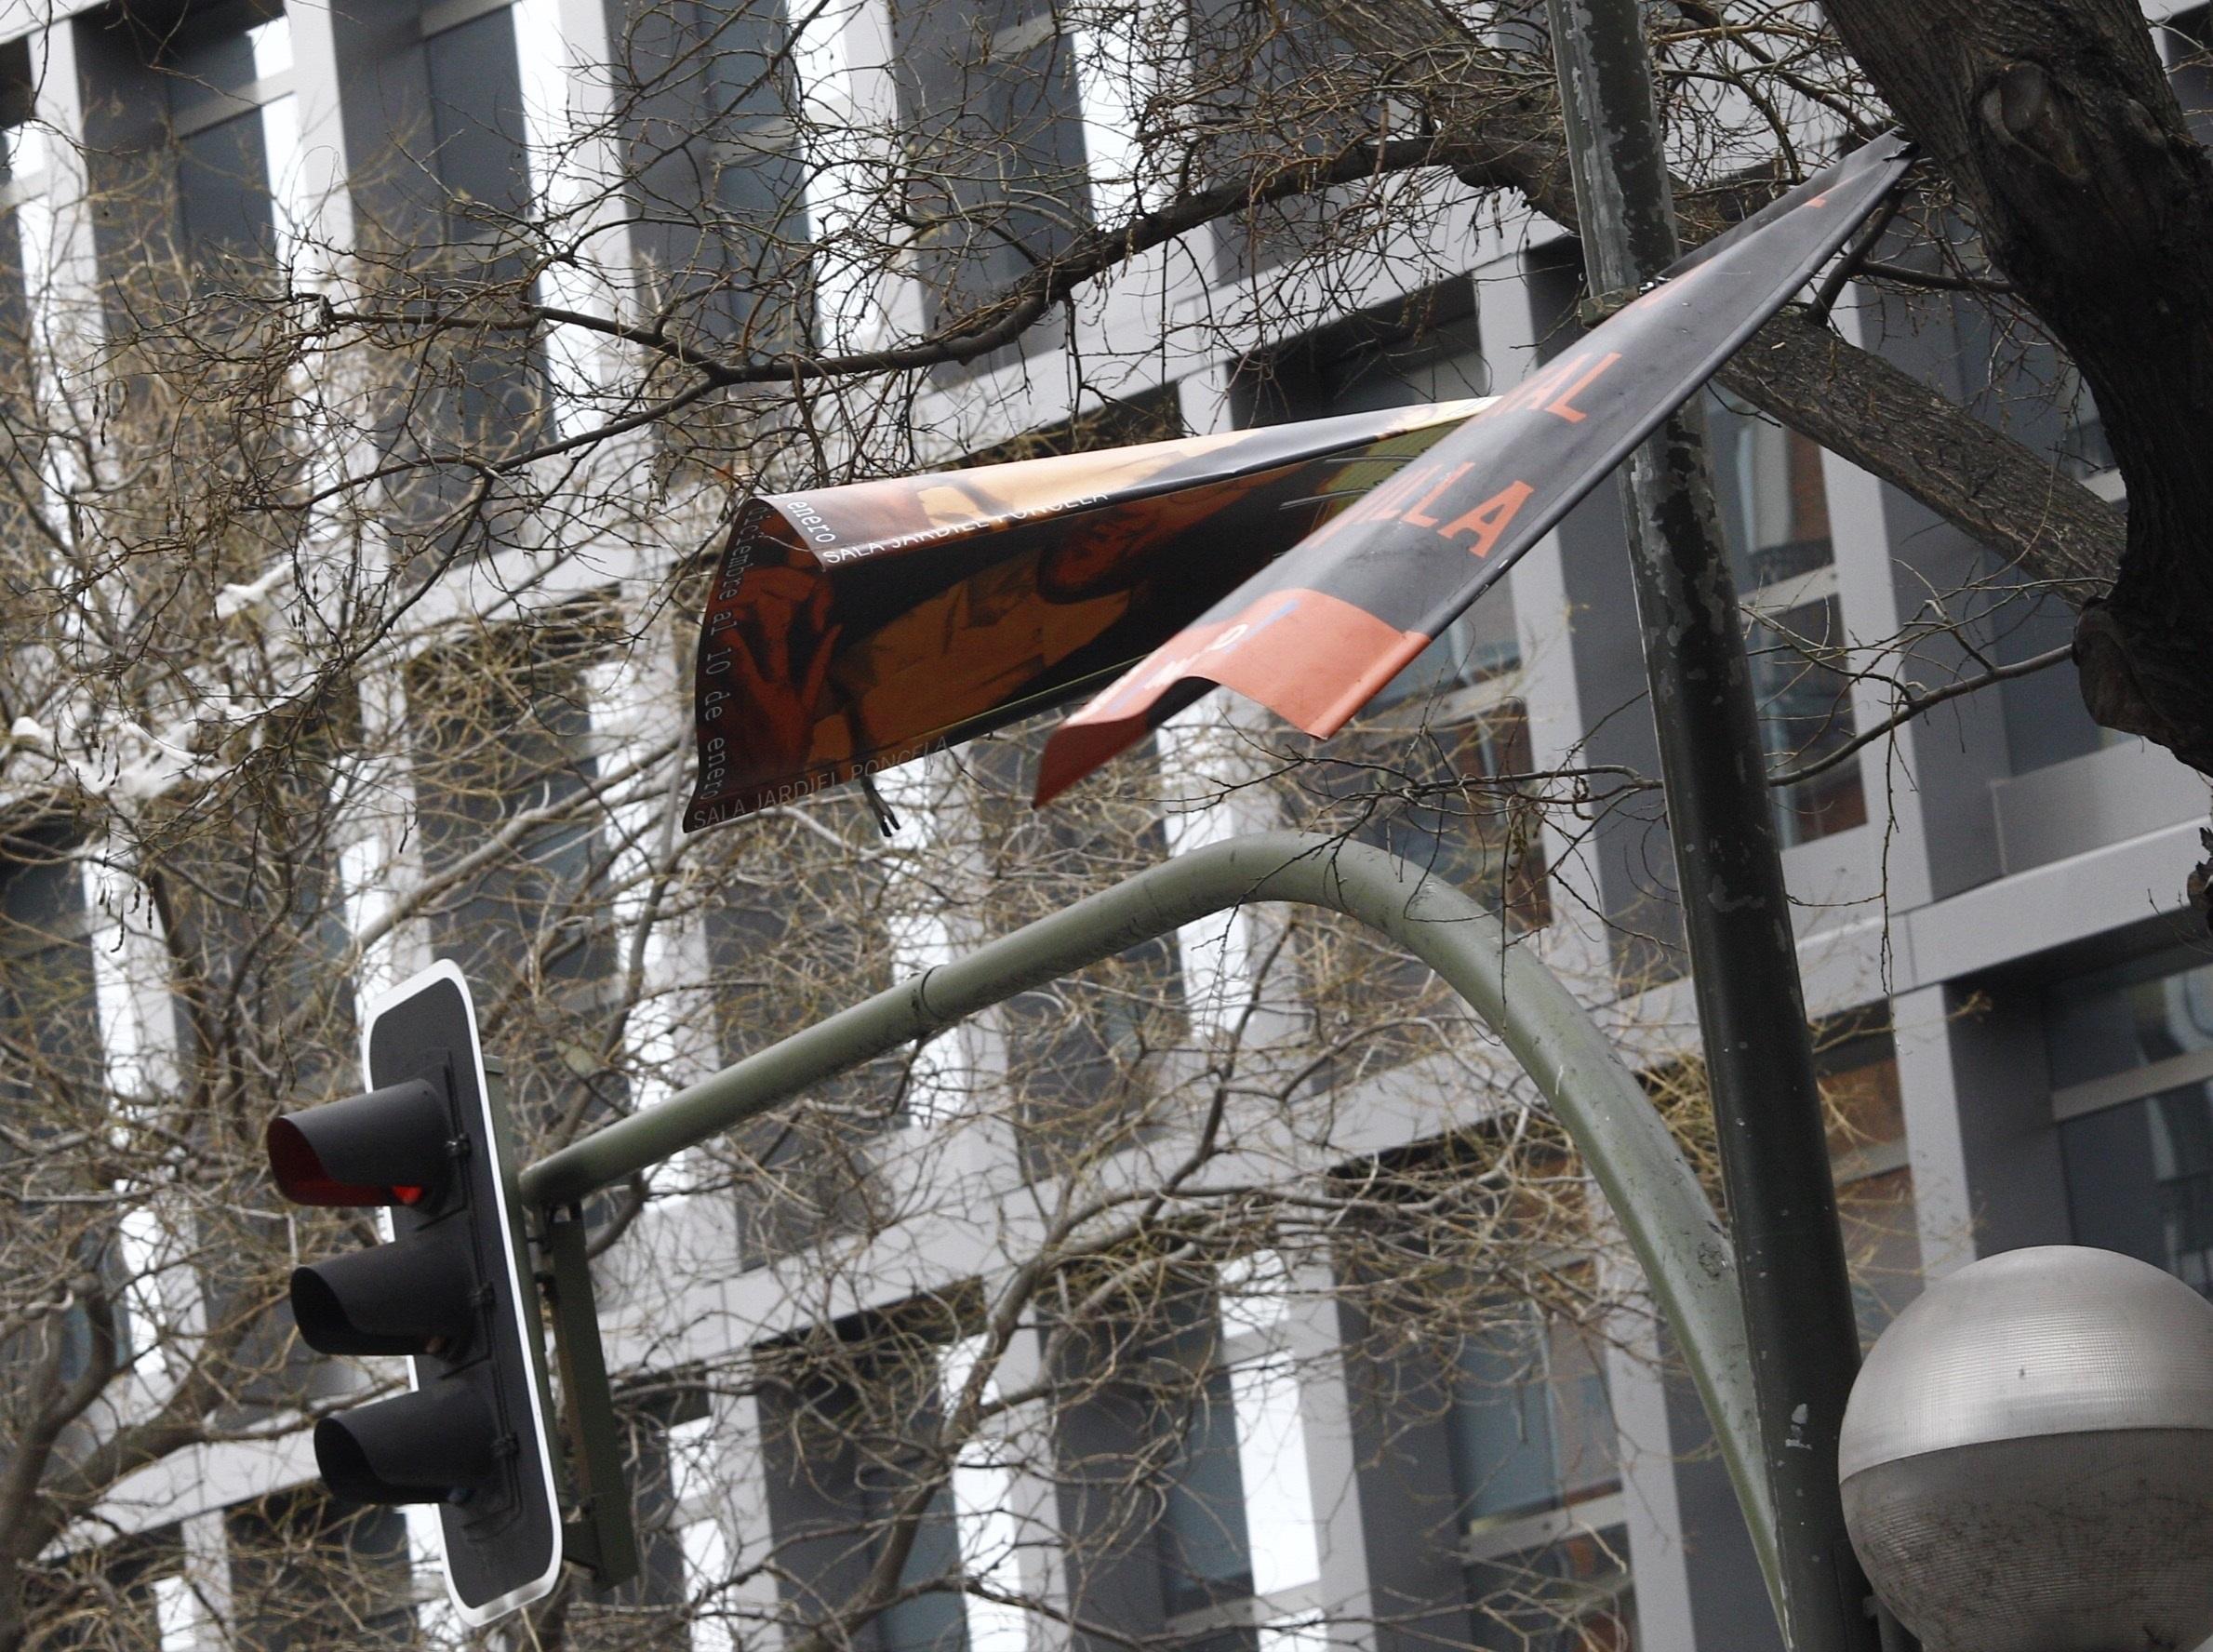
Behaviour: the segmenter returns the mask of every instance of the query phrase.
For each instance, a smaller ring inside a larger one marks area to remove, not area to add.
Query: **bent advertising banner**
[[[1877,140],[1673,265],[1659,282],[1577,344],[1214,606],[1067,720],[1048,741],[1041,761],[1036,797],[1042,805],[1216,685],[1234,688],[1316,738],[1334,733],[1681,405],[1820,268],[1897,185],[1911,159],[1909,146],[1896,136]]]
[[[1097,691],[1048,740],[1036,797],[1045,803],[1216,686],[1232,687],[1318,738],[1334,733],[1696,390],[1834,253],[1902,178],[1911,150],[1892,136],[1876,140],[1673,266],[1650,289],[1506,395],[753,500],[738,521],[708,596],[696,677],[700,776],[685,824],[695,830],[875,770]]]
[[[894,765],[1089,693],[1180,631],[1329,516],[1370,490],[1487,404],[1461,401],[754,499],[744,508],[708,594],[696,676],[700,776],[685,826],[695,830]]]

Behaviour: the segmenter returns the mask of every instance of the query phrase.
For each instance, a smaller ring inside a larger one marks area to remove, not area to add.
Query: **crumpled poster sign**
[[[695,830],[865,775],[1076,699],[1107,682],[1486,405],[1463,401],[753,499],[735,526],[706,604],[695,683],[700,775],[685,825]]]

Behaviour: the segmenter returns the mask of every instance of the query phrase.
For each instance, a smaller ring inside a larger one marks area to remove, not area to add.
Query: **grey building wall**
[[[2146,1104],[2126,1075],[2188,1056],[2161,1054],[2100,1075],[2098,1095],[2053,1083],[2049,991],[2090,971],[2171,951],[2178,980],[2203,939],[2181,922],[2181,891],[2206,790],[2160,753],[2104,741],[2080,714],[2065,665],[1909,726],[1857,760],[1873,820],[1793,852],[1813,1006],[1822,1019],[1860,1013],[1890,1025],[1919,1272],[1932,1278],[1980,1254],[2077,1236],[2083,1198],[2136,1199],[2186,1219],[2193,1208],[2150,1158],[2069,1162],[2054,1090],[2073,1119]],[[524,186],[513,21],[505,8],[390,4],[301,20],[303,96],[319,97],[342,146],[353,220],[368,233],[442,240],[454,229],[414,163],[486,203],[517,205]],[[1313,1455],[1353,1479],[1356,1539],[1331,1557],[1332,1588],[1390,1621],[1380,1648],[1480,1638],[1471,1619],[1445,1423],[1449,1396],[1428,1392],[1430,1421],[1406,1427],[1374,1407],[1440,1388],[1436,1371],[1377,1371],[1356,1349],[1341,1368],[1342,1447]],[[1647,1652],[1767,1646],[1773,1632],[1745,1537],[1686,1392],[1625,1360],[1611,1365],[1616,1405],[1635,1438],[1623,1466],[1625,1519]],[[1535,757],[1656,768],[1616,500],[1603,488],[1538,550],[1511,582]],[[1611,926],[1594,939],[1565,916],[1543,943],[1558,960],[1595,962],[1619,990],[1662,1001],[1680,967],[1664,820],[1645,796],[1611,808],[1586,840],[1551,851],[1556,876],[1582,880]],[[1841,607],[1850,637],[1869,645],[1913,623],[1930,593],[1987,579],[1986,557],[1902,497],[1831,460],[1825,469]],[[78,107],[103,182],[144,176],[147,199],[185,241],[220,239],[246,221],[152,145],[154,77],[144,43],[77,18],[54,24],[73,80],[49,104]],[[1555,242],[1527,248],[1493,239],[1464,313],[1419,367],[1436,394],[1447,363],[1463,381],[1506,384],[1568,341],[1575,266]],[[1994,600],[1915,641],[1905,668],[1930,682],[1972,669],[1977,652],[2022,659],[2062,635],[2050,613]],[[1980,345],[1974,316],[1916,332],[1871,300],[1843,313],[1859,338],[1971,401],[1989,390],[1963,367]],[[1147,1539],[1105,1554],[1066,1585],[1080,1611],[1148,1633],[1169,1622],[1157,1548]],[[853,1519],[862,1479],[770,1460],[764,1468],[768,1520],[786,1537]],[[1159,1421],[1127,1395],[1088,1406],[1071,1425],[1072,1461],[1126,1456]],[[1238,416],[1317,415],[1393,395],[1345,368],[1343,351],[1273,410],[1248,396]],[[844,1587],[865,1559],[834,1538],[800,1536],[792,1564],[823,1593]],[[1069,166],[1074,90],[1059,58],[1053,107],[1033,114],[1046,170]],[[1219,402],[1238,364],[1211,358],[1165,372],[1199,400]],[[518,354],[447,411],[474,419],[533,368]],[[96,221],[92,249],[109,266],[126,260],[136,229]],[[1060,1495],[1060,1516],[1078,1532],[1098,1521],[1078,1475]],[[1862,726],[1886,713],[1881,696],[1863,685],[1854,704]],[[1021,30],[1031,12],[1008,7],[993,28]],[[920,23],[894,20],[894,38],[923,39]],[[2162,1096],[2187,1093],[2186,1060]]]

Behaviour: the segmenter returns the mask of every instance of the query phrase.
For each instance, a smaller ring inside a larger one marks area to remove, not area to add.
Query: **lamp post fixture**
[[[2213,1634],[2213,1307],[2183,1282],[2134,1258],[2082,1246],[2042,1246],[2004,1253],[1972,1264],[1934,1284],[1887,1328],[1865,1362],[1846,1407],[1838,1452],[1845,1516],[1854,1547],[1881,1600],[1933,1652],[2189,1652]]]

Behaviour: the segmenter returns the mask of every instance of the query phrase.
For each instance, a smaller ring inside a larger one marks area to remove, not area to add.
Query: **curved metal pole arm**
[[[1701,1395],[1770,1587],[1775,1575],[1774,1524],[1760,1452],[1745,1325],[1729,1238],[1688,1164],[1644,1092],[1584,1010],[1528,947],[1513,945],[1502,924],[1451,884],[1368,846],[1314,834],[1273,833],[1246,836],[1186,852],[813,1025],[681,1091],[659,1106],[607,1126],[533,1165],[521,1176],[524,1197],[536,1207],[566,1206],[721,1133],[842,1071],[946,1029],[970,1015],[1211,914],[1258,901],[1284,900],[1332,910],[1388,935],[1440,975],[1503,1041],[1538,1086],[1578,1148],[1637,1258]]]

